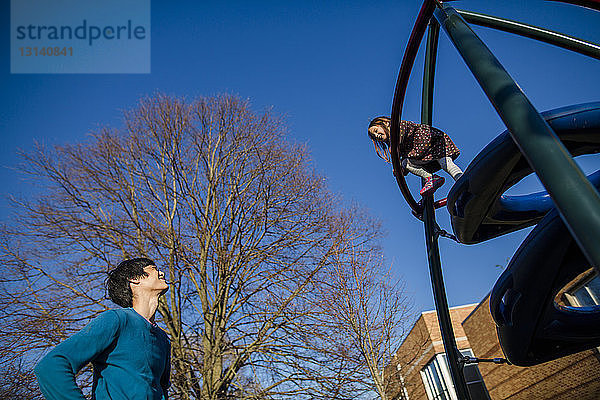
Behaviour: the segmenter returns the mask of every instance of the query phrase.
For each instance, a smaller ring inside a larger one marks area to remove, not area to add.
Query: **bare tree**
[[[387,400],[392,387],[397,384],[384,371],[394,359],[395,354],[405,336],[408,323],[413,317],[412,303],[405,292],[403,281],[393,277],[389,268],[384,267],[382,254],[375,249],[355,245],[350,251],[337,254],[332,276],[328,286],[321,286],[324,291],[321,296],[323,300],[319,303],[326,319],[331,342],[338,351],[337,357],[343,359],[346,366],[345,371],[353,373],[349,377],[354,385],[355,396],[361,395],[366,398],[372,397]]]
[[[0,399],[19,399],[44,400],[36,390],[37,387],[33,370],[27,367],[26,363],[20,358],[16,360],[8,361],[5,356],[0,355]]]
[[[105,128],[91,135],[88,143],[35,149],[25,153],[22,168],[40,193],[31,199],[14,199],[15,218],[2,229],[2,303],[0,349],[13,355],[26,354],[30,358],[66,337],[107,307],[103,285],[107,270],[126,257],[142,255],[153,258],[165,270],[171,289],[161,300],[158,311],[172,342],[173,399],[347,398],[357,388],[355,373],[361,366],[330,347],[326,331],[335,327],[318,306],[320,296],[329,293],[331,304],[339,305],[330,286],[327,279],[346,279],[347,258],[377,250],[378,224],[354,208],[346,207],[326,189],[324,178],[313,171],[305,147],[286,142],[284,122],[270,112],[254,113],[248,102],[228,95],[186,101],[159,94],[142,100],[137,108],[124,114],[124,128],[116,130]],[[373,377],[386,355],[360,336],[354,343],[338,343],[340,352],[355,352],[358,345]],[[347,322],[351,330],[360,329],[366,320],[339,322],[337,329]],[[355,303],[353,312],[361,313],[365,304]],[[395,299],[380,299],[396,307]],[[376,334],[392,335],[382,327]],[[381,337],[386,344],[393,338]]]

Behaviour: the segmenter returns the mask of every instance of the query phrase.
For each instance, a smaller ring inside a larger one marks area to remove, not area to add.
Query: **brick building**
[[[503,364],[483,363],[465,366],[465,377],[473,400],[486,399],[496,400],[505,399],[573,399],[582,400],[600,399],[600,359],[598,349],[589,350],[532,367],[521,367]],[[386,368],[385,373],[390,383],[389,399],[398,400],[456,399],[446,360],[437,318],[435,311],[427,311],[419,317],[397,352],[394,361]],[[489,309],[489,300],[487,296],[481,303],[450,308],[450,314],[458,348],[463,354],[483,358],[503,357]]]

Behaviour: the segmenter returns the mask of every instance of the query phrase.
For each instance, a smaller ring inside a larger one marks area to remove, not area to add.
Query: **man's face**
[[[156,291],[157,290],[165,291],[168,289],[168,285],[165,280],[164,272],[159,271],[157,267],[153,265],[148,266],[144,267],[144,271],[147,275],[146,277],[142,277],[137,279],[139,283],[139,289],[146,290]]]

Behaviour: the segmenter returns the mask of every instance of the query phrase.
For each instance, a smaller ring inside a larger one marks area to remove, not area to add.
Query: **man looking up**
[[[92,399],[98,400],[113,399],[138,399],[159,400],[168,399],[167,390],[169,386],[170,360],[170,343],[166,334],[154,322],[159,297],[169,289],[163,275],[152,260],[145,258],[136,258],[121,262],[117,267],[108,274],[107,285],[109,296],[112,301],[123,308],[103,312],[80,331],[55,347],[34,367],[40,388],[47,400],[85,400],[83,393],[76,383],[75,376],[89,361],[93,366]]]

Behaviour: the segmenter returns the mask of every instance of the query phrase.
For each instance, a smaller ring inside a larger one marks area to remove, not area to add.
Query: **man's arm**
[[[171,368],[170,364],[171,356],[171,346],[169,342],[168,349],[165,367],[162,375],[160,381],[163,393],[163,398],[164,400],[168,400],[168,389],[171,385],[170,380],[170,372]]]
[[[78,371],[100,354],[112,343],[119,333],[119,317],[115,311],[107,311],[91,321],[87,326],[74,335],[58,345],[43,358],[35,367],[35,372],[41,390],[47,400],[86,400],[76,383],[75,376]]]

